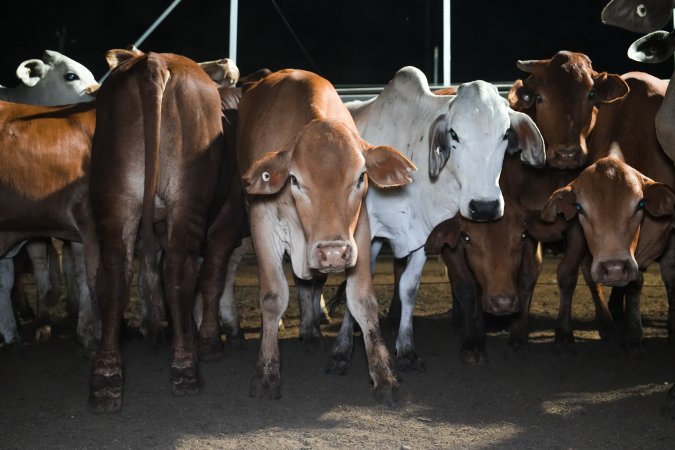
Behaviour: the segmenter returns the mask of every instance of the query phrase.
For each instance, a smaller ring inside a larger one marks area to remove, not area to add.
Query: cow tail
[[[151,338],[154,338],[161,328],[161,323],[165,318],[163,297],[160,284],[158,255],[160,248],[154,230],[154,215],[155,197],[157,193],[160,161],[160,142],[162,107],[164,92],[170,77],[167,67],[151,53],[146,58],[147,69],[140,83],[140,90],[144,129],[145,159],[145,175],[140,235],[143,241],[142,267],[144,288],[143,297],[148,306],[148,325]]]

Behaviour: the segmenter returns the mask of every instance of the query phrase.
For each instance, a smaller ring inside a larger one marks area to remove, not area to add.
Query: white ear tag
[[[269,181],[271,177],[269,172],[263,172],[262,175],[262,179],[264,182],[268,182]]]

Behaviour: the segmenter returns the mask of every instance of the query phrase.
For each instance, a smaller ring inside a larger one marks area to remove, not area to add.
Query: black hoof
[[[35,320],[37,316],[36,315],[33,309],[29,306],[26,306],[20,310],[19,315],[20,319],[24,321],[30,321]]]
[[[345,354],[339,353],[333,355],[327,362],[325,369],[325,374],[333,374],[342,376],[347,374],[351,366],[351,358]]]
[[[219,359],[223,356],[224,351],[224,347],[222,342],[219,337],[209,339],[205,339],[199,338],[198,343],[198,352],[199,360],[203,362],[208,362],[215,361]]]
[[[261,376],[257,375],[252,378],[250,385],[249,396],[256,398],[264,398],[276,400],[281,398],[281,381],[279,375],[267,375]]]
[[[469,348],[464,348],[460,350],[460,362],[467,365],[475,366],[479,366],[487,364],[488,358],[486,350],[478,347],[471,347]]]
[[[387,384],[385,385],[381,385],[375,388],[373,393],[379,403],[387,405],[391,407],[396,405],[398,402],[398,385]]]
[[[411,351],[407,353],[396,357],[396,365],[397,369],[403,372],[413,371],[422,372],[426,370],[424,363],[421,357],[414,351]]]
[[[98,375],[93,373],[91,379],[89,402],[90,408],[93,413],[100,414],[115,412],[120,411],[122,404],[122,387],[123,381],[121,371],[119,373],[109,376]]]
[[[309,336],[302,336],[300,337],[302,344],[303,350],[308,353],[315,354],[320,354],[323,350],[323,342],[320,336],[311,335]]]
[[[199,371],[196,367],[177,368],[173,367],[171,368],[172,380],[172,389],[173,393],[180,396],[185,395],[193,395],[199,392],[202,385],[202,380]]]

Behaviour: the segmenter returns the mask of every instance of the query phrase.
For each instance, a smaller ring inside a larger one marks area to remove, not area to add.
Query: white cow
[[[400,279],[399,294],[402,304],[402,313],[396,345],[397,365],[402,370],[410,369],[423,370],[423,364],[414,347],[412,323],[413,312],[421,275],[426,258],[424,244],[430,232],[437,224],[460,213],[463,217],[473,220],[493,220],[502,216],[504,203],[498,183],[505,154],[521,151],[521,160],[538,168],[545,164],[544,141],[534,122],[526,115],[512,110],[493,85],[480,80],[460,85],[456,96],[437,96],[430,92],[425,75],[415,67],[405,67],[399,71],[378,97],[365,102],[347,103],[362,138],[377,145],[389,145],[399,149],[419,168],[412,174],[413,182],[406,189],[369,191],[366,200],[372,237],[371,260],[373,264],[384,242],[388,241],[396,258],[407,257],[408,263]],[[353,320],[347,310],[327,371],[343,373],[349,365],[352,347]]]
[[[23,62],[18,66],[16,73],[21,83],[14,88],[0,87],[0,100],[9,102],[51,106],[85,102],[95,100],[93,94],[99,86],[91,72],[81,64],[56,51],[46,50],[42,59],[30,59]],[[42,241],[30,241],[27,247],[28,253],[31,260],[39,298],[41,301],[59,290],[54,288],[50,279],[50,266],[46,244]],[[84,298],[88,300],[89,294],[84,277],[78,275],[83,269],[83,265],[81,244],[74,242],[75,263],[69,260],[64,261],[73,267],[74,275],[66,277],[76,293],[71,300],[81,303]],[[0,303],[5,306],[11,304],[11,292],[14,278],[6,274],[10,268],[12,255],[4,255],[0,263]],[[19,334],[4,337],[5,343],[10,344],[17,342]],[[8,317],[3,317],[4,321],[14,321],[13,314]],[[78,322],[78,335],[82,337],[83,333]],[[15,254],[20,249],[19,245],[11,252]],[[9,327],[16,330],[16,324]]]

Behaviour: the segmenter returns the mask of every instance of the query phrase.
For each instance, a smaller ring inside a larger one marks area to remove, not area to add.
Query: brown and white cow
[[[145,55],[126,50],[111,50],[105,55],[114,69],[97,96],[97,126],[93,141],[91,165],[90,191],[92,207],[101,254],[101,259],[96,281],[96,292],[102,304],[102,339],[92,372],[89,402],[96,413],[120,410],[122,399],[122,368],[119,344],[119,325],[129,297],[132,258],[137,236],[143,240],[142,264],[145,285],[149,292],[160,292],[158,250],[163,249],[162,271],[163,295],[169,306],[173,328],[173,349],[171,361],[172,388],[176,394],[190,394],[199,391],[201,380],[198,369],[192,311],[197,278],[197,258],[205,239],[208,213],[217,183],[223,147],[220,99],[216,85],[196,63],[178,55],[149,53]],[[151,302],[161,299],[160,294],[151,296]]]
[[[263,319],[262,339],[257,366],[250,393],[254,396],[276,398],[280,396],[280,358],[278,344],[278,323],[288,304],[288,285],[282,269],[283,255],[289,253],[295,278],[309,291],[320,292],[326,274],[345,271],[347,278],[347,302],[363,331],[370,373],[378,397],[390,403],[398,383],[393,373],[390,356],[384,344],[378,322],[378,307],[374,292],[369,264],[370,232],[364,198],[370,181],[380,187],[392,188],[411,182],[407,172],[415,166],[399,152],[388,146],[372,146],[361,139],[350,114],[329,82],[315,74],[299,70],[284,70],[269,75],[246,91],[240,103],[237,139],[238,166],[243,172],[242,180],[248,196],[251,234],[259,265],[260,300]]]
[[[508,95],[513,108],[525,112],[535,120],[547,144],[547,165],[541,171],[532,171],[507,159],[500,183],[505,193],[520,200],[529,209],[541,209],[549,194],[572,181],[585,166],[611,153],[652,179],[675,186],[675,170],[659,144],[654,125],[654,119],[664,97],[666,82],[641,72],[632,72],[622,76],[595,71],[588,56],[580,53],[560,51],[550,59],[519,61],[517,66],[531,75],[526,80],[517,80]],[[572,293],[576,285],[578,272],[575,260],[579,256],[567,250],[558,269],[558,283],[561,300],[556,336],[556,346],[561,347],[574,341],[571,326],[571,309]],[[597,310],[601,334],[611,335],[614,327],[600,290],[597,286],[592,291]],[[662,276],[667,287],[675,284],[675,244],[661,258]],[[675,316],[669,316],[669,329],[675,334]],[[591,276],[588,270],[584,270],[585,279],[590,282]],[[576,234],[568,232],[568,246]],[[675,296],[669,296],[669,304],[674,305]]]
[[[574,236],[565,251],[574,253],[577,270],[586,252],[592,257],[591,275],[595,283],[622,288],[626,297],[626,323],[627,331],[624,342],[630,352],[639,349],[642,335],[639,306],[640,294],[643,281],[642,270],[661,256],[668,246],[675,218],[675,192],[666,184],[655,182],[620,160],[606,156],[587,168],[570,184],[554,192],[544,206],[541,216],[544,221],[553,222],[561,215],[572,224]]]
[[[13,279],[13,261],[5,256],[16,243],[35,237],[54,237],[66,240],[84,242],[84,251],[89,262],[87,266],[89,286],[93,286],[96,256],[96,240],[89,206],[88,191],[89,162],[91,145],[95,124],[94,103],[86,103],[62,107],[49,107],[0,102],[0,123],[3,131],[0,135],[0,158],[2,162],[0,172],[0,245],[2,284],[11,286]],[[96,333],[94,315],[90,299],[87,295],[80,297],[78,335],[88,350],[93,348]],[[14,344],[20,342],[9,296],[2,296],[0,303],[0,332],[6,344]]]
[[[430,234],[425,245],[425,253],[430,254],[440,254],[448,270],[448,277],[452,288],[453,304],[453,319],[458,318],[460,329],[460,360],[467,364],[482,364],[486,362],[484,312],[493,315],[518,315],[511,323],[509,345],[516,351],[522,351],[527,343],[529,310],[532,294],[541,269],[542,259],[540,241],[549,241],[556,230],[554,225],[545,225],[538,217],[540,211],[529,211],[505,196],[504,217],[490,222],[478,222],[465,219],[458,215],[437,225]],[[568,226],[561,218],[557,224],[557,237]]]

